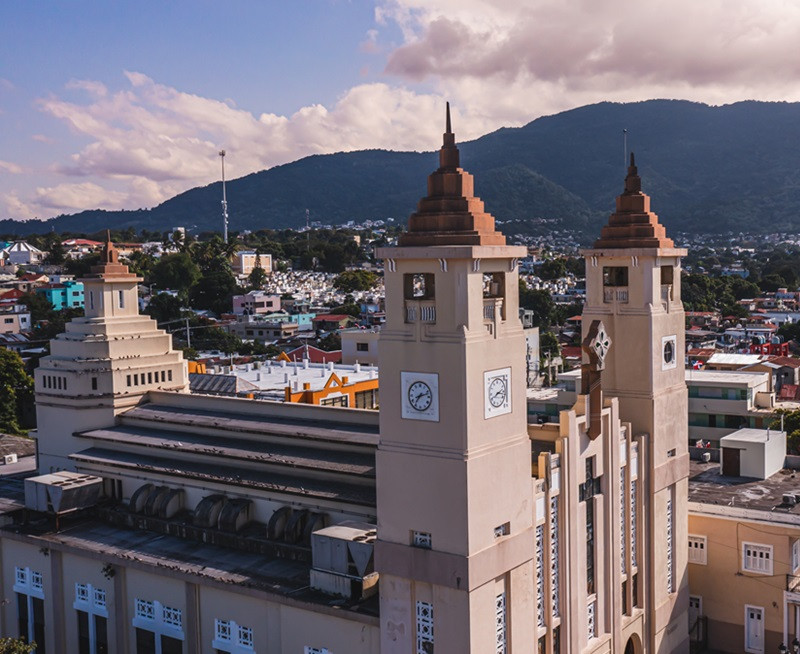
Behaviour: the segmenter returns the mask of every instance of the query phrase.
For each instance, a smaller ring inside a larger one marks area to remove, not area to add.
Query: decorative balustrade
[[[434,300],[406,300],[405,304],[406,316],[406,323],[413,323],[418,322],[427,323],[436,323],[436,306]]]
[[[503,298],[483,298],[483,315],[484,321],[489,321],[502,320],[502,314]]]
[[[606,287],[604,290],[604,303],[628,303],[628,287]]]

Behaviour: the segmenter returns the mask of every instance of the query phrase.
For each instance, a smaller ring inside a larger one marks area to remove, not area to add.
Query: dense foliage
[[[4,349],[0,349],[0,432],[14,434],[24,433],[25,417],[34,400],[34,391],[33,380],[27,373],[23,362],[18,353]]]

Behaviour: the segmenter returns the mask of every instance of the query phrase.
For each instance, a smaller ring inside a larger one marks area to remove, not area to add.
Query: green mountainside
[[[629,104],[601,103],[540,118],[520,128],[505,128],[460,145],[462,166],[476,176],[476,192],[486,203],[486,207],[498,220],[520,222],[532,231],[557,228],[594,232],[613,208],[615,196],[621,191],[625,174],[622,131],[627,128],[629,149],[635,151],[644,190],[653,197],[652,207],[669,230],[708,234],[729,231],[800,231],[800,103],[766,103],[750,101],[718,107],[684,101],[656,100]],[[309,157],[230,181],[227,186],[231,230],[301,226],[308,208],[312,220],[332,224],[390,217],[404,222],[426,190],[426,176],[438,165],[436,152],[418,153],[371,150]],[[182,225],[197,231],[220,229],[220,183],[189,190],[147,211],[86,211],[45,221],[0,221],[0,233],[28,233],[54,230],[92,232],[106,227],[163,230]]]

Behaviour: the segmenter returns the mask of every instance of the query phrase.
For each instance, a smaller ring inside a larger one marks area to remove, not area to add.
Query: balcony
[[[604,303],[628,303],[628,287],[604,287]]]
[[[406,319],[406,323],[414,323],[419,322],[432,324],[436,322],[436,308],[434,300],[405,300]]]

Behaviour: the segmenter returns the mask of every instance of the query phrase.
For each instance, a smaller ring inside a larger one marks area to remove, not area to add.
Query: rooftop
[[[757,385],[765,380],[765,372],[724,371],[706,370],[693,370],[687,369],[685,376],[687,384],[692,384],[696,383],[701,384],[705,383],[712,384],[742,384],[750,386]]]
[[[713,462],[707,463],[691,460],[690,465],[688,502],[721,507],[733,507],[766,512],[774,515],[778,513],[791,514],[800,522],[800,505],[787,505],[783,503],[783,494],[800,494],[800,474],[793,470],[784,469],[765,480],[756,480],[747,478],[724,476],[720,474],[720,464]]]

